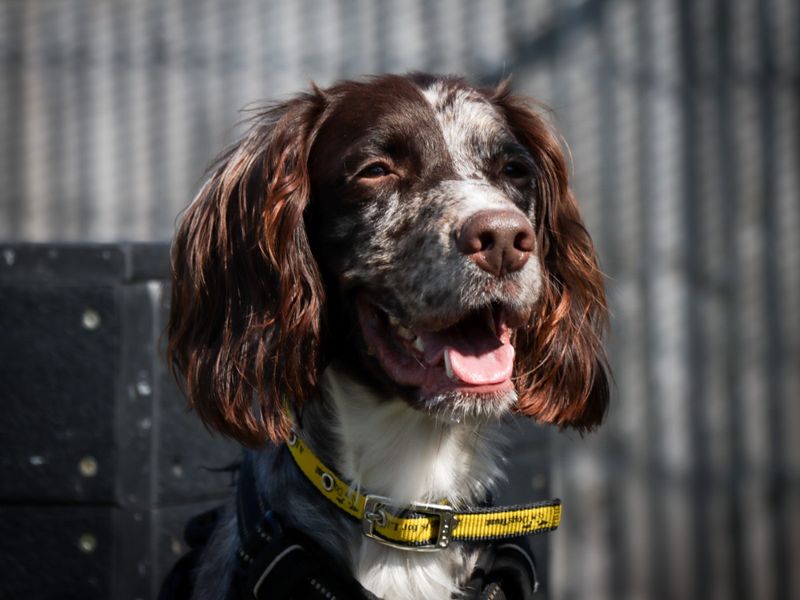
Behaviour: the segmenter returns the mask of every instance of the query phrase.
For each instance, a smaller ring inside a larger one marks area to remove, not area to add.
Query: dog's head
[[[602,279],[591,242],[567,183],[567,170],[558,141],[538,113],[502,85],[493,91],[473,88],[460,79],[415,75],[382,77],[317,89],[258,114],[248,134],[219,158],[208,181],[182,218],[172,251],[173,282],[168,357],[185,384],[187,396],[207,424],[250,445],[282,439],[288,432],[288,413],[314,398],[321,369],[333,358],[376,387],[399,392],[411,406],[436,414],[498,415],[510,407],[544,422],[586,429],[598,423],[606,410],[608,389],[601,339],[606,313]]]

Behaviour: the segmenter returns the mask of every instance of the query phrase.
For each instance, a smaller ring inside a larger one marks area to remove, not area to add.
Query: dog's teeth
[[[452,368],[451,362],[450,361],[449,354],[446,350],[443,355],[444,359],[445,372],[448,378],[457,382],[458,378],[454,374]]]
[[[393,327],[397,327],[401,325],[399,319],[393,316],[389,315],[388,319],[390,323]]]
[[[421,353],[424,352],[424,343],[421,338],[422,337],[416,337],[416,338],[412,344],[415,349]]]
[[[415,335],[411,330],[401,325],[396,326],[396,331],[401,338],[408,340],[414,339]]]

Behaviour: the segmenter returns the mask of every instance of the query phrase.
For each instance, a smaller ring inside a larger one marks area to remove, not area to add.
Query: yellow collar
[[[293,431],[286,444],[298,467],[325,498],[361,522],[364,535],[386,545],[407,550],[436,550],[447,547],[451,541],[487,541],[546,532],[559,527],[561,515],[561,503],[558,499],[517,506],[482,508],[458,512],[448,505],[425,503],[401,503],[382,496],[365,495],[352,488],[319,460],[301,439]],[[389,506],[396,510],[390,513]]]

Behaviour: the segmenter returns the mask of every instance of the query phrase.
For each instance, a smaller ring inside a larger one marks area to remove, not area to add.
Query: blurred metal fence
[[[555,439],[556,490],[565,500],[565,526],[552,539],[551,596],[560,599],[800,598],[800,297],[800,5],[794,0],[497,0],[372,2],[368,0],[108,2],[8,0],[0,5],[0,239],[167,239],[176,215],[189,200],[208,160],[236,135],[237,110],[253,100],[280,97],[308,86],[362,73],[414,69],[465,73],[475,81],[492,82],[512,73],[516,88],[550,104],[574,156],[574,183],[606,269],[614,319],[609,345],[616,378],[614,406],[603,430],[585,439],[564,432]]]

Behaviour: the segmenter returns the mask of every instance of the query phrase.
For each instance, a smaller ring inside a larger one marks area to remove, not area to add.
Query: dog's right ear
[[[321,311],[324,301],[321,277],[310,249],[304,225],[304,211],[309,201],[310,185],[306,160],[325,109],[325,98],[317,90],[257,114],[245,136],[216,160],[206,184],[181,218],[172,248],[172,287],[167,350],[170,366],[202,420],[209,426],[251,447],[284,440],[290,428],[289,412],[310,398],[316,389],[319,364]]]
[[[568,167],[557,136],[528,101],[511,95],[505,81],[492,95],[492,100],[505,117],[514,134],[530,153],[536,166],[534,184],[537,248],[542,269],[542,291],[533,317],[527,327],[518,329],[515,334],[517,407],[520,412],[541,422],[573,427],[585,432],[599,425],[606,412],[609,400],[608,367],[602,342],[608,316],[603,277],[591,238],[583,223],[576,200],[568,184]]]

